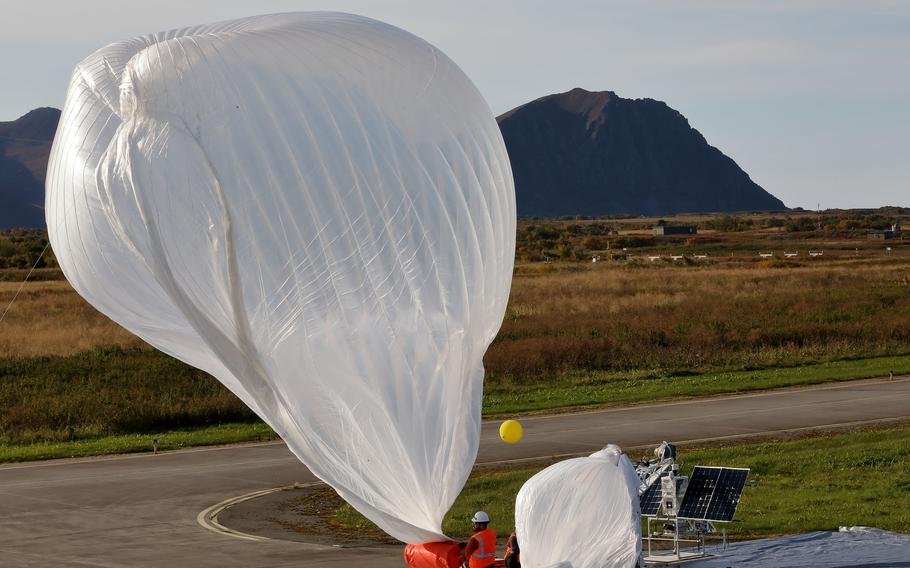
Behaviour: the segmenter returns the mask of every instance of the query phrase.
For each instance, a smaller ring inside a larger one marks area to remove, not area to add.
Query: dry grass
[[[567,271],[566,265],[525,265],[517,270],[506,321],[485,362],[492,376],[537,377],[563,370],[594,370],[666,369],[677,372],[712,368],[749,369],[857,357],[904,354],[910,351],[910,262],[901,258],[888,262],[876,260],[764,268],[756,265],[691,267],[653,266],[637,268],[584,264]]]
[[[910,258],[898,257],[893,259],[841,260],[801,265],[784,263],[704,266],[579,264],[528,264],[517,267],[508,310],[502,330],[484,360],[491,378],[536,379],[560,371],[656,369],[677,373],[710,369],[750,369],[861,357],[910,353]],[[0,357],[71,355],[97,347],[142,347],[146,345],[83,301],[65,281],[29,282],[0,326]],[[4,308],[19,284],[0,281],[0,303]]]
[[[66,281],[28,282],[0,325],[0,357],[23,357],[41,355],[69,355],[89,350],[97,346],[139,347],[146,344],[98,312],[77,295]],[[21,284],[15,282],[0,282],[0,313],[5,309]]]

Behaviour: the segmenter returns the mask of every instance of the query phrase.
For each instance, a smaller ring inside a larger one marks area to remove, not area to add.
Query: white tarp
[[[509,159],[492,112],[472,83],[450,59],[422,39],[376,20],[336,13],[290,13],[249,18],[143,36],[107,46],[81,62],[73,74],[47,172],[46,212],[50,239],[61,268],[77,291],[103,313],[161,350],[214,375],[273,427],[305,465],[386,532],[408,543],[441,539],[441,520],[460,491],[475,460],[479,438],[484,353],[501,325],[510,285],[514,251],[516,214]]]
[[[876,529],[861,527],[850,527],[837,532],[814,532],[784,537],[732,543],[724,553],[714,547],[708,547],[708,553],[718,553],[719,557],[694,563],[692,567],[717,568],[735,567],[740,568],[848,568],[863,567],[886,568],[910,568],[910,536]]]
[[[558,565],[576,568],[621,568],[634,567],[641,552],[641,530],[638,495],[639,479],[632,464],[617,446],[612,445],[587,457],[571,459],[556,463],[536,474],[523,485],[516,498],[515,515],[516,533],[521,551],[521,563],[524,568],[544,568]]]

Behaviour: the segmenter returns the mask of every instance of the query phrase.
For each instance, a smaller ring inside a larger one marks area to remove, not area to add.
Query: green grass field
[[[854,379],[910,373],[910,356],[899,356],[829,362],[795,367],[679,375],[669,375],[658,372],[641,371],[625,373],[619,372],[574,372],[561,374],[554,380],[548,382],[491,384],[485,388],[484,414],[496,416],[600,405],[620,405],[672,399],[738,393],[792,386],[801,386]]]
[[[150,434],[171,430],[208,427],[227,423],[258,422],[257,417],[220,383],[207,374],[156,351],[139,349],[98,348],[78,355],[0,359],[0,444],[11,445],[88,440],[130,434]]]
[[[750,479],[757,481],[754,487],[746,486],[736,517],[743,520],[726,526],[732,538],[755,538],[820,530],[837,530],[839,526],[866,525],[905,533],[910,532],[910,425],[897,428],[861,431],[784,441],[719,446],[699,449],[682,449],[679,454],[687,472],[694,465],[751,467]],[[469,519],[475,510],[487,510],[493,519],[492,528],[500,535],[508,535],[513,529],[514,499],[519,489],[540,468],[527,467],[513,470],[474,474],[444,520],[443,531],[454,538],[463,538],[469,535]],[[364,531],[378,530],[348,505],[343,505],[333,514],[332,521],[349,530]]]
[[[268,427],[213,378],[155,351],[108,348],[66,357],[46,357],[0,360],[0,407],[7,410],[0,415],[0,462],[108,454],[151,450],[150,439],[160,438],[164,449],[275,438]],[[801,367],[685,375],[663,375],[658,372],[584,372],[562,373],[547,381],[508,383],[488,381],[485,388],[483,415],[491,417],[564,410],[570,408],[641,403],[682,398],[747,392],[781,387],[806,385],[910,372],[910,356],[829,362]]]
[[[40,442],[18,445],[0,445],[0,463],[118,454],[146,452],[152,451],[152,439],[159,439],[159,452],[191,447],[274,440],[278,438],[269,427],[262,423],[228,423],[214,426],[191,429],[182,429],[148,433],[111,436],[65,442]]]

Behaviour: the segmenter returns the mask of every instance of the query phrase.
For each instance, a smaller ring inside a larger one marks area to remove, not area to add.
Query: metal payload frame
[[[646,549],[645,562],[654,565],[678,564],[712,557],[705,549],[705,535],[717,533],[714,523],[727,523],[732,521],[749,472],[747,468],[731,468],[695,466],[691,477],[678,475],[679,466],[676,462],[676,448],[672,443],[664,442],[655,451],[655,459],[638,463],[635,468],[640,480],[639,494],[641,513],[647,520],[647,531],[643,539]],[[723,550],[727,548],[726,529],[722,529]],[[656,545],[671,543],[669,548],[658,548]],[[659,530],[654,530],[653,523],[663,525]]]

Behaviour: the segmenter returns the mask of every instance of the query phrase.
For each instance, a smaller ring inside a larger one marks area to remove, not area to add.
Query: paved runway
[[[338,549],[278,541],[252,542],[210,532],[195,522],[198,512],[227,498],[267,488],[314,480],[312,476],[281,443],[183,450],[157,455],[147,454],[0,466],[0,566],[149,567],[203,567],[378,566],[401,566],[400,549]],[[785,431],[837,427],[868,421],[889,422],[910,417],[910,377],[889,380],[858,381],[808,388],[523,419],[525,438],[519,445],[507,446],[497,440],[496,423],[484,423],[478,463],[592,452],[611,441],[627,448],[656,444],[665,439],[680,442],[781,434]]]

